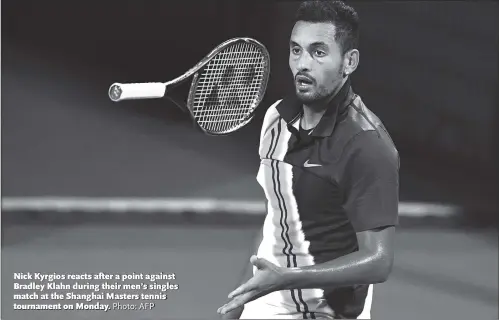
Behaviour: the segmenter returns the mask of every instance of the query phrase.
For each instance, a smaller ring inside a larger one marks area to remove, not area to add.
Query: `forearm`
[[[285,289],[303,289],[316,288],[337,287],[364,284],[380,283],[385,281],[391,269],[391,262],[388,258],[365,251],[357,251],[352,253],[325,263],[305,267],[295,268],[291,268],[284,276],[285,278],[284,283]]]

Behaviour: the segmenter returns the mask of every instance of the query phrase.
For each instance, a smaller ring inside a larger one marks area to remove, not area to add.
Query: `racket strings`
[[[194,117],[200,126],[209,131],[215,133],[229,132],[235,129],[245,121],[257,105],[259,100],[263,94],[266,76],[266,57],[258,46],[245,42],[230,46],[216,55],[205,67],[199,75],[194,93],[192,109]]]

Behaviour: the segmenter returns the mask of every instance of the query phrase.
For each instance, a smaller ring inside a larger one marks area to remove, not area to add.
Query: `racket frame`
[[[248,124],[253,118],[258,105],[262,102],[268,83],[270,75],[270,56],[268,50],[263,44],[256,40],[248,37],[238,37],[227,40],[216,47],[194,66],[180,76],[167,82],[150,82],[151,84],[164,85],[164,91],[163,96],[158,98],[166,97],[178,107],[182,107],[189,112],[197,127],[202,130],[205,134],[209,135],[220,136],[227,135],[234,132]],[[264,66],[263,78],[260,89],[262,91],[257,100],[253,103],[256,105],[253,109],[239,125],[230,131],[219,133],[214,133],[201,127],[197,121],[192,110],[189,106],[192,105],[192,98],[194,93],[194,89],[199,77],[198,71],[208,64],[215,56],[228,47],[236,43],[243,41],[255,45],[259,48],[265,57],[266,66]],[[170,97],[168,97],[168,88],[181,84],[194,74],[186,102],[181,103],[177,100],[174,100]],[[111,99],[116,102],[124,100],[133,100],[132,98],[113,100],[110,93],[115,85],[123,85],[115,82],[109,89],[109,95]]]
[[[233,38],[221,44],[205,57],[206,61],[203,60],[199,63],[200,67],[196,66],[187,72],[188,73],[195,69],[190,75],[194,74],[191,84],[186,105],[186,109],[188,109],[194,121],[197,125],[205,134],[210,135],[221,136],[230,134],[247,125],[253,118],[258,105],[262,102],[268,84],[270,73],[270,54],[263,44],[251,38]],[[263,77],[260,88],[261,92],[257,100],[252,103],[255,105],[252,112],[250,112],[240,124],[234,128],[226,132],[214,133],[205,129],[199,125],[194,117],[194,114],[191,108],[193,100],[195,88],[199,79],[199,75],[198,71],[200,70],[208,63],[219,53],[229,46],[237,42],[241,42],[242,41],[256,45],[262,52],[265,57],[263,61],[267,64],[264,67]]]

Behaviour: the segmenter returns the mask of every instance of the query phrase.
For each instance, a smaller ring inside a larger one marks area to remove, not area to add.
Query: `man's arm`
[[[275,291],[290,289],[295,289],[337,287],[362,284],[370,284],[384,282],[388,277],[392,268],[393,260],[395,226],[398,224],[398,189],[399,185],[398,174],[399,165],[398,154],[395,149],[383,140],[376,131],[360,133],[351,148],[345,162],[344,173],[338,180],[344,192],[345,198],[344,209],[357,236],[358,250],[349,254],[318,265],[293,268],[285,268],[275,265],[264,259],[253,256],[250,260],[257,270],[253,278],[229,294],[230,302],[218,309],[218,313],[223,314],[248,302]]]
[[[250,261],[258,269],[254,277],[229,294],[230,301],[218,309],[219,314],[227,315],[238,309],[242,312],[244,304],[275,291],[290,289],[308,289],[345,286],[363,284],[370,284],[383,282],[387,279],[392,267],[393,261],[394,226],[387,226],[357,233],[359,245],[359,250],[329,262],[312,266],[293,268],[285,268],[277,266],[264,259],[253,256]]]
[[[374,230],[370,230],[357,233],[360,250],[328,262],[311,266],[290,269],[284,276],[286,278],[284,288],[282,289],[302,289],[347,286],[351,285],[380,283],[386,281],[392,269],[394,255],[393,252],[395,227],[387,227]]]

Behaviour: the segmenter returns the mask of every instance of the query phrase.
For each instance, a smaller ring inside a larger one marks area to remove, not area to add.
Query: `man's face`
[[[289,65],[293,75],[296,92],[297,97],[304,103],[309,104],[320,101],[328,97],[337,89],[341,86],[343,78],[343,56],[341,53],[341,49],[334,38],[335,32],[335,26],[331,23],[315,23],[302,21],[298,21],[293,28],[290,41]]]

